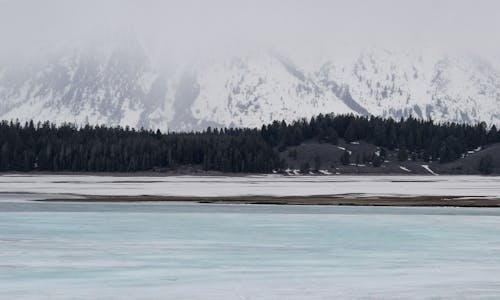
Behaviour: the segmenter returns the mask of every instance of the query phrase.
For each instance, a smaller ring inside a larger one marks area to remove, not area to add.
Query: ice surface
[[[110,195],[127,196],[150,195],[193,196],[224,196],[257,195],[290,196],[359,194],[374,195],[397,195],[406,196],[425,195],[448,196],[477,196],[500,197],[500,177],[464,176],[413,176],[409,175],[391,176],[292,176],[270,175],[232,177],[220,176],[192,176],[146,177],[94,176],[60,175],[5,175],[0,177],[0,193],[18,193],[86,195]]]
[[[0,203],[0,299],[218,299],[281,299],[300,300],[331,299],[423,299],[430,298],[473,299],[496,298],[500,293],[498,278],[500,271],[500,211],[492,209],[344,207],[174,204],[88,203]],[[16,211],[6,212],[2,208],[18,204],[34,206],[50,205],[54,211],[35,212],[25,206]]]

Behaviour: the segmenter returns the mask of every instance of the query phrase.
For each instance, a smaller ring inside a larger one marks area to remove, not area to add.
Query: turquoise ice
[[[478,298],[498,298],[500,290],[500,210],[452,208],[402,208],[232,205],[166,204],[101,204],[4,202],[0,203],[0,299],[340,299],[351,298],[391,299],[412,298],[417,299],[437,297],[465,299]]]

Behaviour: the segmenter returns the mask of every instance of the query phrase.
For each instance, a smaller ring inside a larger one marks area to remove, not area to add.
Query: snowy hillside
[[[494,63],[471,53],[449,53],[434,51],[367,49],[346,57],[339,57],[333,54],[310,63],[301,62],[274,51],[263,50],[249,51],[239,55],[204,55],[185,61],[170,59],[168,53],[153,54],[134,39],[111,43],[105,47],[98,45],[74,46],[42,54],[22,63],[13,63],[0,66],[0,119],[11,119],[100,124],[180,130],[198,129],[208,126],[258,126],[276,120],[293,120],[322,113],[350,113],[400,118],[409,115],[443,121],[500,123],[500,72]]]

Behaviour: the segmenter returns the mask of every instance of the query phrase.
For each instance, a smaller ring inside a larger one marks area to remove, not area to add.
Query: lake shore
[[[285,196],[281,197],[271,196],[258,196],[204,197],[166,196],[87,196],[80,198],[67,198],[35,200],[42,202],[100,202],[104,203],[117,202],[186,202],[201,203],[224,204],[249,204],[272,205],[326,205],[349,206],[390,206],[415,207],[500,207],[500,199],[496,198],[482,197],[442,196],[376,196],[354,195],[336,195],[334,196],[322,195],[316,196]]]
[[[223,176],[121,177],[117,176],[61,175],[18,175],[14,176],[0,176],[0,194],[36,194],[38,199],[48,199],[44,201],[117,202],[172,202],[248,204],[304,205],[398,206],[494,207],[500,207],[500,177],[468,176],[350,176],[346,175],[332,176],[243,176],[239,177]]]

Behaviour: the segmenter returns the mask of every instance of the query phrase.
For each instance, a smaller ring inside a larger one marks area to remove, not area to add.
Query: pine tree
[[[310,170],[310,166],[309,162],[306,162],[302,164],[301,163],[300,172],[303,174],[308,174]]]
[[[357,138],[356,129],[354,123],[355,122],[351,122],[345,132],[344,139],[349,143],[355,141]]]
[[[321,169],[321,161],[320,157],[316,155],[314,158],[314,170],[317,171]]]
[[[397,156],[399,161],[404,161],[408,160],[408,151],[405,149],[407,148],[403,146],[399,148]]]
[[[383,160],[381,156],[374,154],[372,159],[372,163],[373,167],[380,167],[382,164]]]
[[[349,165],[350,163],[350,157],[351,157],[350,153],[346,150],[344,150],[341,156],[340,161],[342,165]]]
[[[492,173],[494,169],[493,159],[491,155],[489,154],[486,155],[481,157],[478,167],[479,172],[482,174],[487,175]]]

